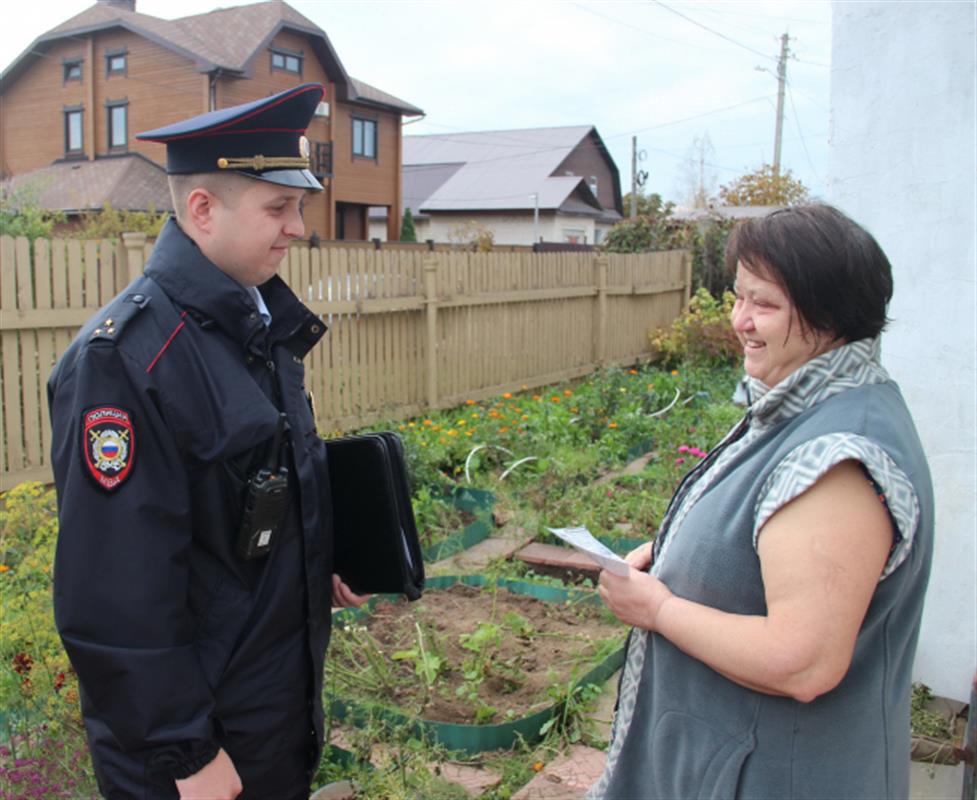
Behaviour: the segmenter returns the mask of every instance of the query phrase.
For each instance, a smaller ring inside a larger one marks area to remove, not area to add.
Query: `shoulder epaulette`
[[[103,340],[116,341],[121,335],[126,325],[149,304],[150,298],[148,294],[134,291],[119,298],[105,309],[101,319],[97,320],[94,328],[91,333],[89,341]]]

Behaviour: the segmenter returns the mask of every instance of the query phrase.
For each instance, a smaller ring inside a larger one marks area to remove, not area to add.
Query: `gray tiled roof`
[[[596,213],[602,208],[581,176],[554,175],[555,171],[568,155],[593,130],[593,126],[580,126],[409,136],[404,136],[405,201],[414,211],[489,210],[533,209],[538,195],[539,209],[558,210],[574,194]],[[426,168],[432,169],[432,176],[444,177],[424,198],[418,176]],[[408,196],[408,167],[419,185]],[[447,175],[446,165],[451,165],[455,168]]]
[[[44,208],[72,213],[101,209],[106,202],[116,209],[172,211],[172,204],[164,169],[140,155],[132,155],[99,159],[92,161],[66,161],[16,176],[3,183],[4,192],[14,193],[14,198],[30,201]]]

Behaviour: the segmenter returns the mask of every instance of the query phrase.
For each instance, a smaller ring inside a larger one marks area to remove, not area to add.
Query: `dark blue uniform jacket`
[[[321,682],[324,653],[329,639],[332,538],[327,465],[304,388],[302,358],[323,335],[324,326],[277,277],[259,288],[273,318],[266,327],[249,293],[210,262],[172,220],[163,229],[144,273],[84,327],[59,363],[49,383],[60,528],[55,567],[55,620],[82,687],[82,706],[96,771],[104,793],[111,797],[175,797],[173,778],[192,774],[224,747],[236,764],[249,798],[288,797],[302,792],[322,742]],[[233,553],[248,475],[266,459],[281,408],[290,423],[284,455],[289,468],[290,500],[286,522],[268,556],[247,562]]]

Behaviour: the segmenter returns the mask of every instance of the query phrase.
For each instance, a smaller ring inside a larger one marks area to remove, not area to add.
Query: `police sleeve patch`
[[[110,406],[100,406],[84,411],[82,423],[82,449],[87,473],[101,489],[111,492],[120,487],[131,473],[134,464],[135,434],[130,413],[118,407]]]

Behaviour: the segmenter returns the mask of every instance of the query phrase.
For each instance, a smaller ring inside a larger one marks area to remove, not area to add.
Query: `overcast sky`
[[[773,158],[777,90],[776,69],[782,33],[790,35],[782,162],[817,195],[824,194],[827,159],[831,12],[829,0],[766,2],[687,2],[683,0],[498,0],[494,2],[418,0],[288,0],[293,7],[321,26],[349,74],[424,109],[425,118],[406,127],[405,134],[441,133],[594,124],[617,164],[625,193],[631,183],[631,136],[645,156],[638,168],[649,173],[645,189],[679,202],[687,192],[689,163],[700,164],[694,140],[712,142],[705,152],[704,178],[715,187]],[[91,5],[83,0],[42,0],[19,14],[8,11],[0,32],[0,63],[7,67],[38,36]],[[137,11],[166,19],[212,10],[207,0],[137,0]]]

